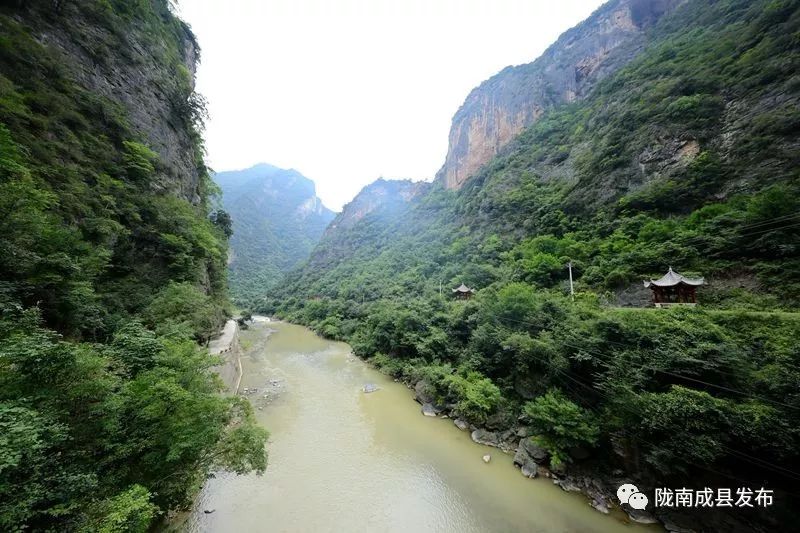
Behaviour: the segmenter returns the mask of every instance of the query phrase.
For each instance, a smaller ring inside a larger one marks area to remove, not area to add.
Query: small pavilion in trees
[[[674,305],[696,305],[696,288],[704,284],[704,278],[688,278],[674,271],[670,267],[667,273],[659,279],[655,280],[645,281],[644,286],[651,289],[655,307],[666,307]]]
[[[462,283],[460,286],[452,290],[454,297],[458,299],[467,300],[471,298],[475,291],[475,290],[468,287]]]

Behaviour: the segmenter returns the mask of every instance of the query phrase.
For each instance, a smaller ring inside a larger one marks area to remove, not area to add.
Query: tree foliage
[[[530,420],[536,441],[551,454],[553,462],[558,465],[569,460],[569,450],[582,446],[592,446],[597,443],[600,433],[599,425],[593,416],[586,410],[569,400],[559,390],[553,390],[525,404],[523,411]]]
[[[700,0],[684,3],[649,30],[642,52],[617,73],[607,76],[586,98],[547,112],[455,192],[435,181],[412,201],[369,215],[351,227],[330,230],[307,264],[297,269],[257,307],[350,342],[355,351],[396,377],[424,385],[424,390],[479,423],[498,430],[514,428],[519,416],[557,460],[569,462],[571,448],[586,446],[600,463],[657,486],[715,486],[727,475],[792,490],[792,477],[774,467],[799,462],[800,356],[795,338],[800,325],[796,310],[800,297],[800,234],[797,230],[800,196],[796,138],[800,87],[797,78],[800,7],[795,1]],[[641,280],[662,275],[670,265],[687,275],[704,275],[713,285],[701,288],[698,308],[662,310],[614,307],[627,291],[643,290]],[[479,290],[470,301],[454,301],[448,292],[462,283]],[[572,262],[576,297],[569,298],[566,263]]]
[[[67,2],[36,0],[0,5],[0,531],[149,531],[168,510],[185,505],[212,469],[263,472],[265,431],[256,425],[248,403],[225,395],[212,367],[219,362],[198,345],[220,326],[228,312],[225,265],[230,223],[218,215],[211,221],[209,176],[202,159],[198,102],[186,64],[186,51],[196,45],[189,29],[172,14],[167,0]],[[117,60],[133,69],[145,69],[129,51],[132,40],[165,74],[158,87],[168,95],[169,128],[184,129],[196,167],[180,177],[146,141],[124,104],[89,89],[73,56],[63,51],[74,45],[102,72],[105,61]],[[36,34],[35,24],[62,29],[70,44],[59,45]],[[172,185],[186,184],[179,192]]]

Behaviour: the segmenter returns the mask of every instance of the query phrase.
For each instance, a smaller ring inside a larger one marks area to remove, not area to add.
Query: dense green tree
[[[0,458],[0,531],[147,531],[169,510],[186,504],[212,469],[264,472],[266,433],[258,427],[246,402],[225,395],[212,367],[220,362],[198,346],[220,327],[229,311],[225,266],[229,223],[214,224],[209,217],[214,189],[202,158],[202,99],[194,94],[189,66],[197,43],[186,25],[175,17],[167,0],[67,2],[33,1],[0,3]],[[86,56],[94,76],[102,77],[110,63],[117,76],[128,68],[160,78],[155,96],[164,96],[163,108],[155,109],[147,128],[181,133],[190,165],[182,169],[170,167],[134,118],[148,109],[132,109],[88,83],[73,49]]]
[[[592,414],[574,403],[567,398],[558,390],[554,390],[525,404],[524,413],[531,421],[531,428],[534,433],[536,442],[548,451],[552,457],[551,463],[557,465],[570,460],[569,450],[582,446],[592,446],[596,443],[600,434],[599,426]]]

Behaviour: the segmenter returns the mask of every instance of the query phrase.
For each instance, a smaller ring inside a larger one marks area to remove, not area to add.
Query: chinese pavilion
[[[453,295],[458,299],[462,299],[466,300],[471,298],[475,291],[475,290],[468,287],[462,283],[458,288],[452,289]]]
[[[696,305],[696,288],[704,284],[704,278],[688,278],[674,271],[670,267],[668,271],[664,276],[657,280],[644,281],[644,286],[651,289],[653,297],[653,301],[656,307],[665,307],[673,305]]]

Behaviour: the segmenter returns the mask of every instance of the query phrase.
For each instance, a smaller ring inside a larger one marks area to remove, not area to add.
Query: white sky
[[[206,133],[209,165],[217,171],[245,168],[259,162],[296,169],[316,182],[318,194],[329,208],[338,210],[366,185],[379,177],[431,179],[444,161],[451,118],[472,88],[508,65],[531,62],[562,33],[603,4],[603,0],[343,0],[179,0],[179,14],[193,27],[202,48],[202,60],[198,73],[198,90],[208,99],[210,116]]]

